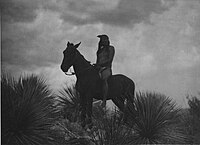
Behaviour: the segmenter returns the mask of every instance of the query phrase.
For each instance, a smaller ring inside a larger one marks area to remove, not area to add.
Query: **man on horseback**
[[[63,52],[64,57],[63,58],[61,66],[62,71],[66,73],[72,65],[74,69],[74,73],[77,79],[76,82],[76,88],[79,93],[80,98],[81,124],[83,128],[87,125],[90,129],[92,125],[92,110],[93,99],[101,100],[100,99],[104,100],[105,105],[109,94],[109,99],[111,99],[118,108],[123,112],[125,112],[127,107],[125,106],[131,106],[125,104],[133,104],[134,102],[135,83],[129,78],[124,75],[120,74],[112,75],[111,67],[114,54],[114,47],[110,46],[108,36],[104,35],[99,36],[100,40],[99,45],[97,53],[97,65],[101,68],[100,75],[103,80],[106,80],[104,86],[104,99],[99,94],[99,88],[99,84],[96,83],[99,82],[99,78],[97,70],[91,65],[89,61],[87,61],[77,48],[79,47],[80,43],[74,45],[73,43],[68,42],[67,47]],[[108,84],[113,87],[108,88]],[[110,76],[109,80],[107,83],[108,76]]]
[[[102,85],[103,93],[103,98],[102,107],[104,107],[106,106],[106,102],[108,91],[108,81],[107,83],[108,78],[112,75],[112,71],[111,66],[112,68],[112,63],[115,52],[115,51],[114,47],[110,45],[109,37],[106,35],[98,35],[97,37],[101,38],[98,44],[98,49],[96,54],[97,56],[96,65],[98,69],[99,67],[99,75],[103,82],[103,87]]]

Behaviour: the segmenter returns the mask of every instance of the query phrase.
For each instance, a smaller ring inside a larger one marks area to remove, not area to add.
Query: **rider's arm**
[[[110,46],[109,49],[109,57],[108,62],[112,63],[114,57],[115,51],[114,47],[112,46]]]

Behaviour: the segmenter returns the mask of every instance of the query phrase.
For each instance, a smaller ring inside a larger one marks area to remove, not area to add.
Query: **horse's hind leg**
[[[135,88],[135,84],[133,83],[128,87],[126,88],[128,88],[126,92],[126,95],[125,96],[127,101],[126,101],[124,109],[124,120],[126,123],[129,115],[129,113],[131,113],[135,114],[135,110],[134,99]]]
[[[127,90],[126,96],[127,100],[126,108],[127,110],[131,110],[131,112],[135,111],[134,101],[135,89],[135,85],[136,84],[132,83]]]
[[[112,100],[117,107],[118,107],[120,111],[124,112],[124,103],[125,99],[121,97],[117,98],[113,98]]]
[[[126,106],[128,101],[129,100],[125,99],[125,96],[115,99],[112,99],[116,106],[118,107],[121,112],[122,110],[123,116],[123,122],[126,123],[127,121],[127,116],[128,118],[127,114],[127,110]]]
[[[129,100],[130,95],[129,97],[127,96],[128,94],[125,95],[125,94],[121,97],[119,97],[111,100],[115,103],[114,104],[119,108],[119,110],[123,112],[123,121],[126,123],[128,119],[128,114],[129,110],[131,107],[133,102]]]
[[[92,120],[92,112],[93,98],[90,96],[92,95],[86,96],[88,97],[87,101],[88,99],[86,111],[87,115],[86,125],[87,124],[89,128],[92,128],[93,125]]]

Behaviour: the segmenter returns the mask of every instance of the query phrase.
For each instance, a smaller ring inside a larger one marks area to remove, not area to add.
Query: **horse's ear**
[[[71,45],[71,44],[68,40],[67,45],[67,46]]]
[[[78,43],[73,46],[77,49],[81,43],[80,41],[79,43]]]

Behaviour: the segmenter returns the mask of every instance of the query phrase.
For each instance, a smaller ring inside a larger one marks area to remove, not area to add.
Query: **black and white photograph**
[[[0,0],[1,40],[1,145],[124,145],[147,144],[200,144],[200,0]]]

